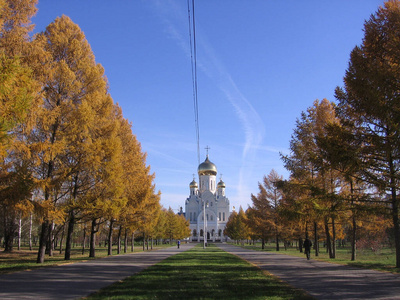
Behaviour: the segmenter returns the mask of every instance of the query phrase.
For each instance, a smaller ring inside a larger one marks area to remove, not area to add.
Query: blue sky
[[[287,154],[290,140],[297,119],[317,98],[334,101],[334,87],[342,85],[351,50],[362,42],[364,21],[384,3],[380,0],[286,0],[282,1],[264,0],[196,0],[195,4],[199,119],[201,162],[206,158],[206,146],[210,146],[209,159],[217,165],[219,179],[221,174],[231,206],[247,208],[251,204],[250,195],[258,193],[258,182],[273,169],[287,179],[288,175],[280,158],[280,153]],[[39,0],[38,12],[33,21],[37,32],[42,31],[58,16],[67,15],[81,28],[92,48],[97,62],[103,65],[114,101],[119,103],[125,116],[132,124],[132,128],[147,155],[147,162],[156,176],[156,188],[162,192],[161,205],[178,210],[189,194],[189,185],[197,171],[198,161],[193,102],[187,5],[187,0]]]

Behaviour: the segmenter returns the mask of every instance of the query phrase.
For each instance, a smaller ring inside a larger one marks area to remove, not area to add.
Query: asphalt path
[[[195,244],[181,244],[180,249],[175,246],[158,250],[106,257],[94,260],[32,270],[0,275],[0,299],[78,299],[86,296],[117,281],[133,275],[138,272],[166,258],[195,246]]]
[[[292,286],[304,290],[316,299],[328,300],[333,299],[400,299],[400,275],[351,267],[335,264],[317,261],[312,259],[308,260],[305,258],[289,256],[288,255],[244,249],[237,246],[226,244],[217,244],[220,248],[252,263],[264,270],[278,277]]]

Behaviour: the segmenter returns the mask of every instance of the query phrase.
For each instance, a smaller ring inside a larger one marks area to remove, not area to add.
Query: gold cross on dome
[[[207,145],[205,149],[207,150],[207,155],[208,157],[210,147]]]

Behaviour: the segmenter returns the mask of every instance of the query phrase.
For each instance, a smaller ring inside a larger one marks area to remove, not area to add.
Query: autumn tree
[[[76,24],[74,24],[68,17],[64,16],[57,19],[47,27],[45,32],[39,35],[38,39],[46,39],[45,50],[51,58],[48,64],[46,76],[43,80],[43,103],[37,117],[36,129],[30,133],[29,139],[35,162],[35,177],[40,180],[43,198],[37,202],[43,221],[38,258],[38,262],[43,262],[46,244],[54,221],[62,222],[65,217],[63,209],[68,202],[75,201],[82,186],[88,161],[86,152],[96,130],[93,124],[99,120],[97,113],[102,113],[102,108],[107,101],[106,88],[102,67],[94,62],[94,56],[84,35]],[[103,141],[103,145],[113,143],[113,140]],[[117,153],[118,146],[113,152]],[[92,156],[91,161],[96,161]],[[105,99],[101,105],[101,99]],[[93,154],[94,150],[88,152]]]
[[[274,217],[272,205],[268,198],[268,193],[265,187],[264,182],[258,184],[259,188],[259,192],[256,196],[252,194],[251,195],[252,204],[251,209],[249,212],[250,216],[252,216],[252,221],[249,225],[256,234],[261,238],[262,244],[262,249],[265,249],[265,244],[267,239],[273,236],[274,226]],[[266,180],[265,176],[263,180]]]
[[[22,1],[9,0],[0,2],[0,71],[2,75],[0,81],[0,202],[0,207],[5,233],[5,251],[11,251],[16,227],[17,218],[21,218],[24,213],[28,213],[32,208],[29,201],[34,183],[25,159],[27,152],[25,147],[18,147],[17,139],[25,123],[29,123],[29,111],[34,107],[39,95],[39,86],[35,79],[31,68],[28,64],[30,57],[29,50],[31,41],[29,35],[34,26],[30,24],[32,16],[36,13],[35,1]]]
[[[364,170],[364,179],[372,184],[383,193],[382,201],[390,203],[396,248],[396,267],[400,269],[400,232],[399,209],[399,191],[400,135],[399,127],[400,113],[399,88],[400,68],[398,63],[400,55],[400,0],[388,1],[364,23],[364,38],[361,45],[355,47],[351,53],[349,65],[344,80],[344,88],[336,91],[337,98],[344,118],[351,120],[357,128],[357,136],[364,141],[362,147],[364,153],[363,158],[368,165]]]
[[[335,115],[334,105],[325,98],[321,101],[316,100],[312,107],[308,108],[306,112],[302,112],[301,118],[297,120],[297,124],[291,139],[290,146],[291,154],[288,156],[282,156],[286,167],[291,173],[291,177],[309,190],[309,197],[304,199],[308,203],[304,203],[304,206],[309,208],[308,214],[314,225],[314,245],[318,245],[318,233],[317,235],[318,222],[324,222],[324,226],[327,243],[331,258],[335,258],[335,234],[336,218],[338,218],[339,206],[342,203],[336,194],[337,189],[340,184],[340,179],[337,173],[325,159],[317,142],[318,137],[325,135],[325,128],[327,124],[338,122]],[[316,246],[316,256],[319,250]],[[331,223],[331,229],[328,227]]]
[[[278,175],[278,174],[275,170],[271,170],[269,174],[263,178],[263,186],[266,193],[266,197],[268,200],[272,209],[273,230],[275,234],[276,246],[276,251],[279,251],[279,240],[281,236],[282,225],[280,221],[279,213],[278,213],[282,196],[280,190],[278,189],[278,185],[283,179],[283,177]]]
[[[250,231],[248,225],[246,214],[242,207],[240,207],[239,212],[233,211],[229,217],[224,231],[224,235],[226,235],[235,240],[239,242],[239,241],[243,244],[245,239],[249,238]]]

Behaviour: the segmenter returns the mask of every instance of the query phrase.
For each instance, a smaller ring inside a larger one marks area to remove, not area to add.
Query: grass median
[[[10,273],[19,271],[30,270],[45,267],[66,264],[96,259],[108,256],[108,249],[105,247],[98,247],[96,250],[96,258],[89,258],[89,253],[87,249],[83,255],[81,248],[76,247],[71,250],[71,256],[70,260],[64,260],[64,252],[54,251],[53,256],[46,256],[43,264],[36,263],[38,247],[31,251],[26,247],[24,247],[20,250],[16,250],[10,253],[0,252],[0,274]],[[153,246],[154,250],[166,247],[170,247],[170,245],[166,245]],[[142,247],[140,246],[135,246],[134,252],[143,252]],[[117,255],[117,250],[113,248],[113,255]],[[128,250],[128,254],[132,252]],[[125,252],[120,254],[126,254]]]
[[[357,267],[367,269],[396,273],[400,273],[400,269],[395,267],[396,263],[395,252],[395,248],[383,248],[375,252],[370,249],[358,250],[356,260],[351,262],[351,251],[350,247],[336,247],[336,259],[331,259],[325,248],[320,245],[319,257],[315,256],[315,250],[311,250],[311,259],[333,263]],[[263,251],[261,248],[261,243],[257,243],[253,244],[244,244],[242,247],[253,250],[272,252],[280,254],[285,254],[304,258],[305,254],[300,252],[296,247],[290,247],[285,250],[283,246],[280,248],[280,252],[275,250],[275,243],[268,243]]]
[[[205,249],[199,246],[173,256],[135,275],[101,290],[87,298],[91,300],[98,299],[228,299],[232,300],[237,299],[312,299],[302,291],[294,289],[285,283],[243,260],[218,248],[211,244]]]

